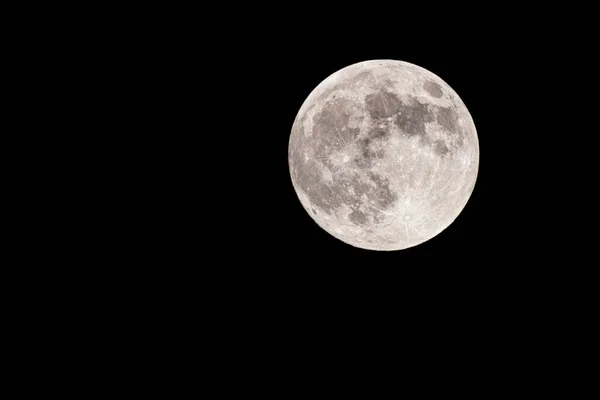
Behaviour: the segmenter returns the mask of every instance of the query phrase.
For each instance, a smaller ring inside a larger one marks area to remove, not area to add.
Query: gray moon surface
[[[289,169],[293,186],[304,209],[321,228],[336,238],[350,245],[364,249],[388,251],[410,248],[433,238],[449,226],[463,210],[471,195],[477,178],[479,159],[479,144],[474,122],[464,103],[450,86],[434,73],[411,63],[393,60],[371,60],[348,66],[330,75],[311,92],[300,108],[292,127],[288,150]]]

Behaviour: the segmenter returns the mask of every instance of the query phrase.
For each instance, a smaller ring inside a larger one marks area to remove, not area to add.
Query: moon
[[[398,60],[370,60],[345,67],[326,78],[312,91],[302,105],[293,123],[288,150],[289,170],[293,186],[300,202],[306,211],[319,226],[334,237],[352,246],[369,250],[390,251],[413,247],[433,238],[449,226],[463,210],[471,195],[477,178],[479,159],[479,144],[474,122],[466,106],[454,90],[437,75],[417,65]]]

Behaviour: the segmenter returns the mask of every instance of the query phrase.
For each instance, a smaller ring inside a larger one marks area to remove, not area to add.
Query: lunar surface
[[[450,225],[463,210],[474,188],[477,176],[479,159],[479,144],[473,120],[464,103],[450,86],[432,72],[410,63],[392,60],[372,60],[351,65],[332,74],[316,87],[301,106],[292,127],[288,151],[290,174],[294,188],[303,207],[320,227],[341,241],[359,248],[387,251],[413,247],[433,238]]]

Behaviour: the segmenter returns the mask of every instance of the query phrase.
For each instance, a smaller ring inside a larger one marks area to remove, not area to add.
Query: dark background
[[[237,4],[171,4],[144,2],[80,9],[52,4],[27,6],[14,27],[8,27],[7,43],[19,51],[4,58],[18,71],[4,74],[18,95],[7,94],[6,135],[23,141],[22,151],[7,143],[6,179],[19,182],[2,193],[19,205],[5,207],[6,219],[14,217],[16,228],[5,228],[6,270],[6,289],[6,314],[18,316],[8,323],[9,343],[27,368],[11,368],[22,377],[26,371],[71,373],[74,368],[105,383],[132,382],[137,390],[164,382],[167,370],[180,382],[190,379],[201,391],[212,383],[220,391],[314,391],[311,384],[338,383],[373,370],[379,383],[411,381],[413,376],[427,380],[419,389],[435,387],[496,391],[531,382],[531,392],[564,384],[570,394],[590,373],[577,371],[595,359],[585,336],[598,337],[592,326],[597,317],[596,247],[597,93],[596,64],[585,59],[596,54],[594,12],[544,4],[531,9],[503,4],[466,5],[398,2]],[[471,112],[479,136],[480,162],[477,183],[465,209],[445,231],[415,248],[391,252],[367,251],[343,243],[319,228],[302,207],[293,189],[288,168],[288,140],[296,113],[310,92],[329,75],[350,64],[371,59],[396,59],[413,63],[436,73],[456,91]],[[576,374],[576,385],[566,382],[564,371]],[[85,367],[98,364],[98,375]],[[431,379],[431,371],[447,380]],[[361,385],[352,378],[351,391]]]
[[[583,231],[572,228],[575,210],[583,207],[576,189],[581,176],[575,166],[583,131],[577,127],[583,84],[581,55],[590,53],[583,35],[574,30],[568,15],[548,16],[543,9],[529,14],[523,10],[473,9],[448,14],[439,9],[415,11],[364,5],[345,8],[348,14],[299,13],[306,5],[288,8],[255,10],[247,16],[242,9],[218,18],[207,11],[203,22],[179,23],[163,43],[164,54],[159,65],[170,64],[167,86],[175,94],[162,100],[174,110],[159,133],[152,165],[158,165],[157,199],[168,199],[147,216],[150,231],[160,233],[142,252],[158,266],[139,274],[161,283],[152,287],[183,304],[194,304],[198,296],[204,300],[202,311],[222,322],[224,338],[253,340],[253,330],[266,341],[289,340],[295,351],[312,353],[305,343],[318,342],[317,348],[332,346],[344,354],[344,337],[354,334],[395,335],[406,331],[417,341],[422,338],[433,348],[449,348],[454,340],[495,353],[509,352],[513,343],[542,349],[543,335],[533,328],[562,315],[573,315],[566,302],[588,296],[590,292],[578,291],[587,263],[581,253]],[[288,141],[293,121],[304,100],[323,79],[345,66],[368,59],[395,59],[413,63],[436,73],[456,91],[471,112],[478,133],[480,149],[479,175],[471,198],[458,218],[440,234],[415,248],[390,252],[367,251],[345,244],[319,228],[302,207],[293,188],[288,169]]]
[[[39,190],[27,211],[47,215],[51,221],[22,226],[41,238],[49,250],[27,242],[20,256],[39,255],[44,261],[23,269],[28,290],[35,281],[49,293],[35,300],[35,309],[46,308],[50,320],[33,333],[55,331],[69,341],[90,332],[102,335],[85,346],[115,351],[110,340],[121,344],[111,364],[127,355],[151,367],[162,357],[179,356],[191,364],[205,363],[216,376],[227,370],[225,387],[244,386],[227,374],[233,369],[248,377],[256,373],[269,382],[299,377],[290,389],[315,380],[287,370],[289,363],[329,380],[336,361],[363,369],[376,365],[411,368],[404,354],[416,352],[418,373],[433,364],[452,372],[460,362],[468,364],[461,376],[493,375],[483,366],[493,364],[503,370],[492,389],[516,380],[508,374],[521,367],[519,379],[530,379],[535,362],[552,366],[560,354],[589,354],[575,349],[595,314],[585,311],[598,290],[587,289],[596,261],[583,250],[594,249],[593,219],[596,196],[581,189],[594,188],[597,180],[583,173],[596,170],[594,138],[596,111],[585,110],[587,94],[595,95],[593,65],[582,61],[596,50],[590,43],[592,23],[547,4],[530,12],[520,7],[485,4],[461,10],[451,3],[448,11],[430,3],[415,11],[409,4],[350,3],[327,10],[324,4],[261,5],[224,4],[222,10],[197,5],[188,9],[148,4],[128,10],[108,10],[94,26],[84,13],[62,25],[42,15],[61,35],[34,34],[33,42],[43,48],[28,65],[28,79],[46,84],[24,94],[41,103],[48,115],[29,113],[23,121],[40,120],[42,140],[23,134],[50,158],[35,169],[35,176],[48,174],[48,190],[23,179],[23,183]],[[291,184],[287,160],[290,130],[302,102],[323,79],[345,66],[368,59],[395,59],[414,63],[440,76],[458,93],[470,111],[479,135],[480,161],[477,183],[468,204],[453,224],[437,236],[414,248],[391,252],[368,251],[348,246],[320,229],[302,207]],[[64,334],[59,313],[76,327]],[[388,360],[355,362],[375,355]],[[205,362],[209,350],[217,356]],[[48,167],[64,164],[59,172]],[[64,306],[51,301],[63,297]]]
[[[574,164],[573,149],[580,151],[577,116],[581,88],[587,86],[578,78],[586,65],[579,60],[589,52],[585,32],[576,31],[577,20],[565,13],[559,17],[538,11],[488,9],[463,11],[389,10],[390,21],[370,7],[302,13],[310,7],[242,9],[237,6],[229,13],[179,13],[172,19],[149,20],[150,30],[139,30],[125,47],[127,54],[143,53],[145,65],[131,72],[131,77],[143,76],[143,93],[154,103],[143,113],[152,134],[142,134],[140,143],[153,151],[136,151],[149,161],[140,164],[136,178],[148,179],[153,207],[141,216],[141,227],[154,237],[142,245],[140,252],[152,260],[187,266],[177,270],[176,280],[201,281],[196,275],[216,275],[222,284],[277,292],[281,296],[306,290],[332,294],[331,288],[365,291],[371,295],[395,295],[398,284],[410,293],[421,290],[430,294],[466,291],[472,299],[507,289],[519,292],[560,279],[569,272],[563,265],[579,263],[580,252],[569,252],[580,231],[568,229],[577,200],[571,194],[581,176],[567,172]],[[431,240],[410,249],[390,252],[367,251],[345,244],[319,228],[302,207],[293,188],[288,169],[288,143],[293,121],[304,100],[323,79],[345,66],[369,59],[398,59],[421,66],[440,76],[457,92],[472,114],[479,137],[480,161],[477,182],[468,203],[453,224]]]
[[[212,133],[224,147],[223,159],[213,171],[225,172],[226,191],[232,198],[224,202],[232,215],[227,217],[231,249],[242,248],[249,260],[308,268],[325,268],[330,271],[349,271],[353,268],[404,271],[429,269],[433,273],[445,273],[449,270],[475,273],[496,268],[499,260],[507,261],[515,257],[524,260],[531,254],[532,241],[540,227],[533,222],[534,212],[530,194],[540,182],[534,179],[537,150],[532,154],[531,149],[545,146],[544,141],[535,146],[532,130],[541,130],[541,125],[534,115],[539,112],[548,113],[543,104],[534,104],[532,98],[545,98],[540,90],[538,66],[543,63],[545,40],[535,36],[505,37],[508,29],[484,30],[480,26],[443,24],[432,30],[416,25],[398,25],[398,31],[389,26],[374,24],[353,28],[332,22],[313,20],[308,26],[297,20],[283,21],[274,19],[243,30],[214,46],[223,57],[213,60],[219,103],[214,105],[224,111],[223,124]],[[302,103],[313,89],[330,74],[348,65],[370,59],[393,59],[411,62],[432,71],[446,81],[464,101],[473,117],[479,135],[480,165],[476,187],[466,207],[453,224],[433,239],[413,248],[395,252],[377,252],[358,249],[341,242],[319,228],[302,207],[292,187],[287,162],[287,149],[292,123]],[[232,154],[230,146],[237,147]]]

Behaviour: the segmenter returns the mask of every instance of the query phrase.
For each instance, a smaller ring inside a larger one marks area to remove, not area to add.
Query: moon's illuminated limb
[[[417,245],[434,237],[451,224],[460,213],[470,197],[477,177],[479,150],[477,135],[473,121],[465,105],[449,85],[432,73],[413,64],[391,60],[372,60],[348,66],[331,75],[315,88],[302,105],[293,124],[289,146],[289,165],[292,182],[301,203],[318,225],[335,237],[356,247],[377,250],[399,250]]]

